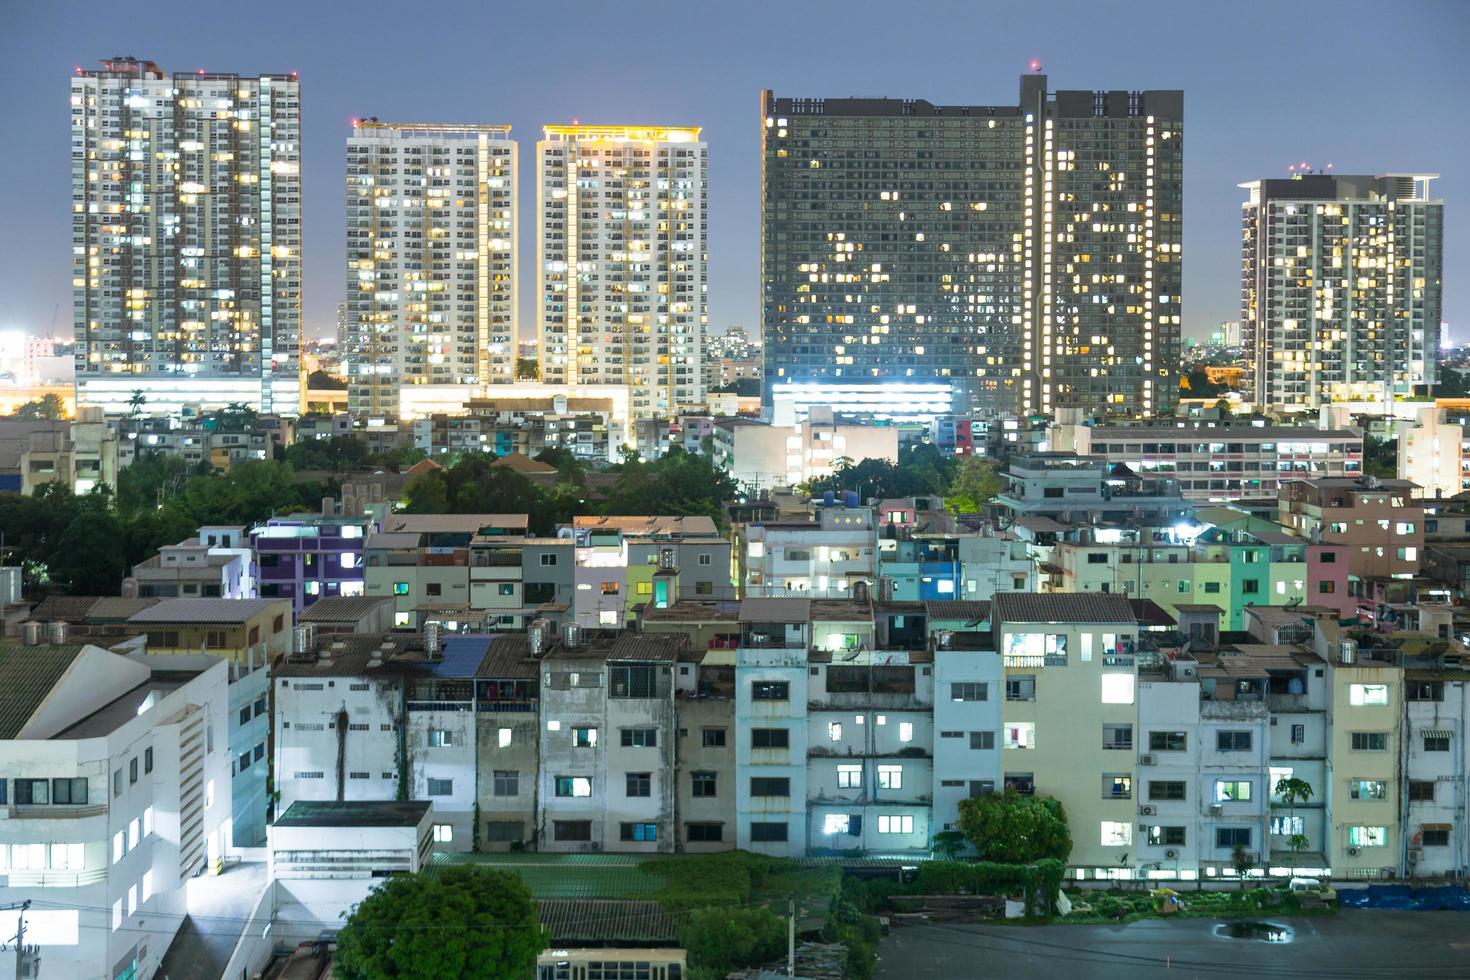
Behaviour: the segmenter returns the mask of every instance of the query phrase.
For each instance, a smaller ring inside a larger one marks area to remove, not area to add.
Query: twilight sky
[[[1184,333],[1197,337],[1239,312],[1239,180],[1285,175],[1291,162],[1333,163],[1336,172],[1428,171],[1444,175],[1434,186],[1447,205],[1445,314],[1457,343],[1470,339],[1470,220],[1461,220],[1470,187],[1470,2],[1463,0],[1310,3],[1255,0],[1146,2],[785,0],[625,0],[621,2],[420,2],[253,0],[248,3],[0,0],[0,53],[9,122],[0,170],[0,327],[47,333],[54,313],[61,336],[71,332],[68,79],[75,65],[93,67],[104,56],[132,55],[157,61],[164,70],[299,71],[302,80],[306,335],[329,334],[344,293],[344,144],[353,115],[402,120],[510,123],[521,146],[521,336],[534,337],[534,144],[546,122],[702,124],[709,144],[709,324],[758,326],[759,91],[811,97],[889,96],[953,104],[1014,104],[1027,62],[1040,58],[1053,89],[1182,88],[1185,92]]]

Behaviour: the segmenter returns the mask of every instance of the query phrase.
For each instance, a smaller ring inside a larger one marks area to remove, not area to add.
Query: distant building
[[[399,417],[399,388],[414,385],[482,385],[515,381],[517,248],[517,146],[505,125],[389,123],[357,119],[347,143],[347,364],[351,412],[360,415]]]
[[[71,81],[73,252],[77,403],[126,414],[135,391],[143,392],[150,412],[176,413],[189,403],[215,409],[239,401],[261,412],[299,413],[300,389],[302,207],[300,85],[294,73],[247,76],[227,72],[185,71],[167,75],[155,63],[128,57],[105,60],[99,70],[78,70]]]
[[[1049,91],[1045,74],[1022,76],[1018,100],[1009,106],[937,105],[918,99],[781,97],[762,93],[762,278],[766,405],[775,407],[786,388],[848,412],[882,402],[896,412],[922,401],[941,401],[936,414],[1045,413],[1070,405],[1099,406],[1119,415],[1170,411],[1178,394],[1183,179],[1183,93],[1176,91]]]
[[[1290,179],[1261,179],[1240,185],[1249,195],[1243,206],[1241,326],[1249,364],[1247,395],[1256,405],[1283,411],[1311,411],[1329,403],[1361,400],[1386,404],[1435,384],[1442,306],[1443,202],[1430,197],[1431,174],[1391,174],[1375,177],[1302,173]]]
[[[0,417],[0,491],[11,491],[29,495],[47,483],[60,482],[77,494],[86,494],[101,483],[116,488],[119,463],[119,441],[115,430],[103,417],[100,408],[82,408],[76,420],[25,420]]]
[[[876,425],[851,417],[837,417],[818,411],[796,425],[773,425],[740,416],[716,418],[712,434],[716,461],[743,487],[762,489],[793,486],[832,475],[843,460],[883,459],[897,463],[900,430],[894,425]]]
[[[623,384],[631,387],[633,417],[671,414],[703,402],[703,341],[706,324],[707,149],[697,127],[547,126],[537,147],[539,228],[538,244],[539,350],[541,381],[553,384]]]

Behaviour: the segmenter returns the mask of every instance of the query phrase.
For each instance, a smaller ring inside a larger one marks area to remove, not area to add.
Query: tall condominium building
[[[191,402],[207,407],[242,402],[261,411],[296,414],[300,403],[299,359],[301,304],[300,86],[295,73],[248,77],[230,73],[164,73],[156,64],[128,57],[104,61],[101,70],[78,70],[71,82],[74,319],[77,402],[125,412],[136,391],[142,391],[145,411],[174,411]]]
[[[1258,180],[1239,185],[1250,194],[1243,206],[1242,259],[1242,333],[1252,367],[1245,373],[1249,396],[1258,404],[1287,411],[1315,409],[1332,401],[1387,400],[1435,382],[1441,311],[1443,202],[1429,198],[1430,174],[1391,174],[1377,177],[1306,174],[1291,178]]]
[[[347,303],[349,404],[353,413],[400,416],[399,391],[403,385],[477,385],[513,382],[516,353],[516,145],[505,125],[449,125],[358,120],[347,146]]]
[[[696,127],[547,126],[538,148],[538,202],[541,226],[538,241],[540,364],[542,382],[561,384],[625,384],[631,387],[634,417],[668,414],[703,401],[701,355],[706,316],[707,149]]]
[[[1176,400],[1180,320],[1183,98],[1181,91],[1048,92],[1046,75],[1022,76],[1019,103],[1011,106],[938,106],[922,100],[785,98],[763,93],[762,296],[767,405],[791,398],[898,416],[924,410],[1048,412],[1060,406],[1087,405],[1127,414],[1166,411]]]

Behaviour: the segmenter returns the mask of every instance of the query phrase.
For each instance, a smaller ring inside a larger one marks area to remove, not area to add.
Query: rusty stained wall
[[[477,800],[480,808],[480,851],[507,851],[518,841],[530,848],[536,826],[537,791],[539,764],[538,739],[538,713],[533,711],[481,712],[478,716],[477,748],[478,770]],[[508,778],[496,779],[496,772],[517,774],[513,781]]]
[[[678,732],[676,747],[677,776],[676,831],[677,849],[692,852],[727,850],[735,847],[736,784],[734,699],[730,698],[681,698],[676,701]],[[719,824],[720,841],[689,841],[688,826],[691,822],[706,825]],[[695,797],[693,791],[695,773],[713,773],[715,795]]]

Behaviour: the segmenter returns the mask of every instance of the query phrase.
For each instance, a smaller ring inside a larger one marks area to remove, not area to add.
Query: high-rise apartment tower
[[[74,318],[78,403],[123,412],[141,391],[145,410],[171,411],[190,403],[212,408],[239,401],[261,411],[296,414],[300,403],[299,361],[301,301],[300,85],[294,73],[251,76],[203,71],[167,75],[153,63],[129,57],[103,61],[101,70],[78,70],[71,81]]]
[[[513,382],[516,356],[517,148],[506,125],[401,123],[357,120],[347,146],[347,361],[350,409],[356,414],[397,417],[414,414],[400,407],[400,389],[412,385],[478,385]]]
[[[706,146],[697,127],[547,126],[537,148],[540,225],[538,239],[539,349],[541,380],[558,384],[628,384],[634,417],[663,416],[703,402],[701,354],[706,320]]]
[[[1019,411],[1038,414],[1077,405],[1123,414],[1165,412],[1177,401],[1182,231],[1183,94],[1179,91],[1048,91],[1045,74],[1022,76],[1019,103],[1008,106],[938,106],[922,100],[785,98],[763,93],[762,301],[767,405],[785,398],[898,417],[918,411]]]
[[[1389,401],[1435,382],[1440,329],[1444,202],[1430,199],[1431,174],[1352,176],[1309,173],[1290,178],[1257,180],[1239,185],[1250,195],[1243,205],[1242,254],[1242,335],[1250,365],[1245,376],[1249,397],[1257,404],[1288,412],[1312,410],[1332,401]]]

